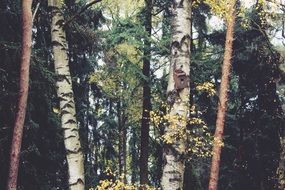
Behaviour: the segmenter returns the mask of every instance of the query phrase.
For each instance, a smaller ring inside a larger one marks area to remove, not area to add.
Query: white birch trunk
[[[172,9],[172,20],[171,25],[172,33],[171,56],[170,72],[167,91],[168,97],[168,103],[170,106],[170,117],[181,117],[181,122],[177,121],[165,127],[165,134],[169,133],[170,134],[176,132],[173,130],[182,129],[186,131],[187,120],[189,107],[189,94],[190,96],[189,80],[186,80],[187,84],[184,88],[177,89],[177,81],[174,80],[174,76],[175,70],[183,71],[187,78],[189,78],[190,70],[190,52],[191,20],[191,0],[173,0]],[[163,150],[163,157],[164,163],[161,184],[162,190],[183,190],[183,179],[185,167],[186,138],[182,137],[177,140],[172,144],[165,144]]]
[[[56,87],[57,85],[57,93],[60,103],[61,124],[64,134],[64,143],[66,151],[66,155],[68,167],[69,181],[69,190],[84,190],[84,157],[82,151],[79,135],[79,131],[76,118],[76,113],[75,109],[74,96],[72,86],[72,81],[70,75],[68,53],[67,55],[68,48],[67,50],[66,34],[63,27],[64,19],[61,11],[62,5],[62,0],[49,0],[49,5],[52,10],[52,16],[51,33],[54,61],[55,71],[57,78]]]

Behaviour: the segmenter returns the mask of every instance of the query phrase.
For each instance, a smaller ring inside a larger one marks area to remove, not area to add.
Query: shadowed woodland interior
[[[284,21],[285,15],[285,2],[271,0],[94,0],[0,0],[0,189],[7,190],[152,190],[285,190],[285,185],[285,49]]]

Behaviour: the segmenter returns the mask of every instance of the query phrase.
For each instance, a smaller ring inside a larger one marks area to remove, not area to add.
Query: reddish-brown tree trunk
[[[144,26],[148,36],[146,38],[144,42],[144,50],[143,69],[143,73],[146,78],[144,81],[143,88],[143,107],[141,123],[141,137],[140,158],[140,183],[141,185],[148,184],[148,167],[149,147],[149,135],[150,115],[151,103],[150,96],[151,92],[150,85],[149,79],[150,81],[150,65],[151,49],[150,51],[151,45],[150,41],[151,35],[151,30],[152,26],[151,19],[152,4],[152,0],[145,0],[146,7],[146,11],[144,19]]]
[[[219,171],[221,152],[222,141],[224,129],[225,117],[226,112],[227,108],[228,94],[230,77],[231,61],[233,49],[234,32],[235,18],[236,17],[235,12],[235,0],[233,0],[230,8],[230,12],[227,18],[227,27],[225,47],[224,57],[222,69],[222,77],[221,81],[220,90],[218,109],[216,123],[216,129],[214,139],[213,154],[211,167],[209,187],[209,190],[217,190]]]
[[[23,0],[22,3],[22,45],[20,73],[19,97],[18,100],[17,111],[14,126],[13,136],[10,155],[10,164],[8,177],[7,186],[6,190],[16,190],[17,186],[17,180],[19,164],[21,146],[22,140],[24,123],[25,119],[27,103],[29,82],[29,72],[31,51],[32,39],[32,9],[31,11],[32,4],[32,0]]]

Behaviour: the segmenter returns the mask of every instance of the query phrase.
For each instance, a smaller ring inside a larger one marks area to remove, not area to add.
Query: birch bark
[[[62,14],[62,4],[63,4],[61,0],[49,0],[49,6],[51,7],[52,13],[51,34],[53,51],[55,71],[57,78],[56,87],[57,85],[57,93],[60,103],[61,125],[64,135],[64,143],[66,151],[66,155],[68,167],[69,181],[69,190],[84,190],[84,185],[85,181],[84,176],[84,158],[81,146],[78,127],[77,123],[75,106],[73,89],[72,88],[72,82],[69,67],[68,51],[67,47],[66,34],[63,27],[64,22],[64,18]]]
[[[180,121],[173,122],[169,125],[165,126],[165,135],[175,133],[175,130],[186,130],[187,121],[189,106],[189,94],[190,96],[189,80],[183,81],[188,84],[179,90],[177,87],[177,81],[174,80],[174,75],[177,70],[185,73],[187,79],[189,78],[190,70],[190,56],[191,16],[191,0],[173,0],[172,7],[172,18],[171,27],[172,33],[171,56],[169,80],[167,89],[168,99],[168,104],[170,105],[169,116],[172,117],[181,118]],[[183,180],[185,165],[186,139],[182,136],[173,143],[164,145],[163,152],[163,159],[164,163],[161,181],[161,186],[163,190],[183,190]]]

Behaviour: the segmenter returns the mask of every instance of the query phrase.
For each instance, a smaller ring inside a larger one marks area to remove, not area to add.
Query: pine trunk
[[[186,127],[188,118],[189,102],[190,91],[189,84],[190,65],[191,21],[191,0],[174,0],[171,7],[172,15],[171,29],[172,29],[171,59],[170,70],[167,92],[168,98],[168,103],[170,107],[169,112],[170,118],[178,117],[181,119],[171,123],[165,127],[165,135],[175,133],[178,129],[186,131]],[[185,167],[186,137],[181,137],[171,144],[165,144],[163,150],[163,159],[164,163],[161,181],[161,186],[163,190],[183,190],[183,179]],[[179,74],[179,78],[176,78],[177,74]]]
[[[29,72],[31,52],[32,42],[32,0],[23,0],[22,3],[22,45],[21,56],[20,75],[19,96],[18,100],[17,111],[14,126],[13,136],[10,155],[10,164],[7,185],[7,190],[17,190],[17,180],[19,164],[21,147],[23,132],[24,125],[26,112],[28,93],[29,83]]]
[[[220,88],[219,100],[217,117],[216,122],[216,128],[214,137],[213,154],[210,175],[209,190],[217,190],[220,162],[221,153],[221,149],[223,138],[224,126],[225,122],[225,118],[227,107],[228,96],[230,76],[231,62],[233,50],[234,31],[235,19],[236,15],[235,14],[235,0],[233,0],[231,5],[230,10],[229,16],[227,20],[227,28],[225,46],[224,58],[222,68],[222,76]]]
[[[151,92],[150,85],[150,67],[151,49],[150,51],[151,45],[150,41],[151,35],[151,31],[152,25],[151,20],[152,4],[152,0],[145,0],[146,7],[145,8],[146,10],[144,20],[144,26],[148,36],[145,38],[144,43],[144,48],[143,71],[143,75],[144,75],[146,79],[144,80],[143,87],[143,106],[141,124],[141,136],[140,159],[140,183],[141,185],[148,184],[148,173],[149,141],[149,135],[150,117],[151,103],[150,96]]]
[[[63,130],[64,134],[64,143],[66,151],[66,155],[68,167],[69,181],[69,190],[84,190],[84,186],[85,181],[84,176],[84,157],[82,151],[79,134],[79,131],[76,118],[75,104],[74,99],[74,95],[72,87],[72,82],[69,68],[68,49],[67,50],[66,34],[63,27],[64,21],[61,8],[62,8],[62,0],[49,0],[49,5],[52,10],[52,15],[51,34],[53,50],[54,60],[55,72],[57,76],[57,93],[59,100],[60,106],[61,122],[61,126]]]
[[[284,125],[285,121],[283,121],[283,125],[280,127],[282,127],[280,130],[280,140],[281,150],[279,164],[277,171],[279,187],[280,190],[285,190],[285,127]],[[283,97],[285,96],[285,85],[283,82],[279,82],[277,88],[278,86],[278,90],[282,98]],[[284,63],[280,65],[280,68],[283,73],[285,73],[285,63]],[[282,104],[283,115],[285,115],[285,103]],[[284,99],[280,101],[284,103]]]

